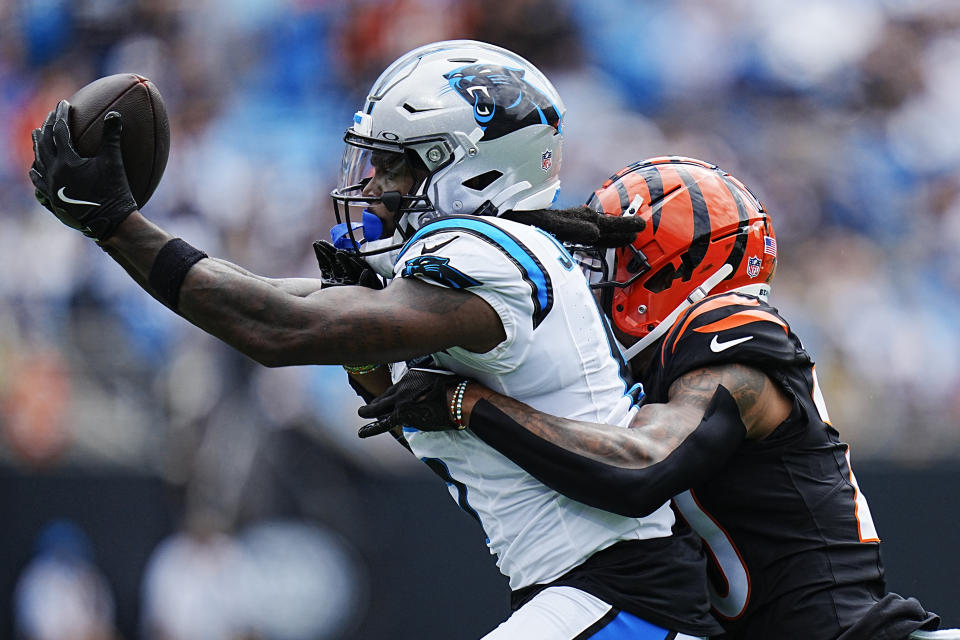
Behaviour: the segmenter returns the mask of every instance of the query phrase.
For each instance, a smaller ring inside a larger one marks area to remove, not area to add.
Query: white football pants
[[[597,597],[572,587],[559,586],[546,588],[516,611],[505,621],[483,638],[485,640],[705,640],[697,637],[673,632],[650,623],[628,613],[619,611]]]

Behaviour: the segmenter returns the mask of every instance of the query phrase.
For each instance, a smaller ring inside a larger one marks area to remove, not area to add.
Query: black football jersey
[[[764,440],[745,440],[728,464],[708,481],[674,498],[675,509],[701,535],[710,559],[710,578],[713,609],[731,639],[835,639],[863,618],[878,615],[874,605],[886,596],[879,542],[868,507],[851,470],[848,447],[830,423],[817,383],[813,362],[785,320],[772,307],[751,296],[729,293],[711,296],[688,308],[665,336],[657,358],[643,377],[648,402],[667,402],[670,384],[686,372],[706,366],[740,363],[762,370],[794,401],[789,417]],[[905,611],[891,608],[900,619],[888,620],[911,631],[937,620],[918,606]]]

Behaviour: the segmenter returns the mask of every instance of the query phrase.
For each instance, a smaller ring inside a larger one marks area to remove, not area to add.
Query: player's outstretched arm
[[[67,123],[69,104],[62,101],[33,134],[34,162],[29,172],[39,201],[67,225],[95,239],[143,288],[194,324],[267,366],[306,364],[356,364],[394,362],[456,346],[486,352],[506,337],[498,314],[479,296],[403,279],[383,291],[350,285],[312,291],[310,282],[275,281],[255,275],[225,261],[208,258],[205,253],[176,238],[142,216],[129,190],[119,145],[122,126],[118,113],[106,116],[99,154],[85,159],[74,148]]]
[[[240,273],[256,278],[291,295],[302,297],[309,295],[323,288],[322,280],[314,278],[289,278],[277,279],[260,276],[229,262],[215,258],[209,258],[220,262],[224,267],[233,269]],[[166,302],[158,297],[152,290],[147,280],[119,253],[101,242],[101,249],[117,262],[139,285],[161,302]]]
[[[455,346],[478,351],[488,350],[505,338],[499,317],[482,298],[470,293],[433,286],[409,279],[398,279],[382,291],[358,286],[331,287],[302,295],[222,260],[202,259],[190,266],[177,290],[176,309],[183,317],[267,366],[385,362],[398,361]],[[134,211],[103,244],[111,254],[119,254],[140,284],[156,282],[150,275],[161,249],[175,238]]]

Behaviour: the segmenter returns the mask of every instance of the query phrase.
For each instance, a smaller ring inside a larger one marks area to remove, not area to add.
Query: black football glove
[[[360,428],[357,435],[362,439],[387,432],[396,427],[406,425],[425,431],[458,430],[449,413],[446,393],[447,389],[460,383],[464,378],[451,372],[414,369],[409,371],[397,382],[380,395],[358,410],[358,416],[365,418],[372,418],[376,420]]]
[[[615,216],[597,212],[585,205],[576,208],[562,209],[546,209],[530,211],[513,211],[505,212],[502,217],[538,227],[552,234],[561,242],[601,248],[621,247],[630,244],[636,239],[636,235],[645,228],[645,220],[635,216]]]
[[[120,113],[112,111],[105,115],[100,150],[96,156],[88,158],[81,157],[73,146],[67,120],[70,104],[62,99],[55,110],[50,113],[40,129],[32,132],[35,160],[29,172],[37,200],[67,225],[97,240],[106,240],[126,217],[139,207],[131,193],[123,165],[120,144],[122,125]]]
[[[329,241],[319,240],[312,243],[321,273],[321,288],[355,285],[362,286],[373,289],[383,289],[383,283],[376,273],[360,256],[345,250],[335,248]]]

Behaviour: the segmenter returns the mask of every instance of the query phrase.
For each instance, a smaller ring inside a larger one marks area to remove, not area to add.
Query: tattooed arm
[[[630,516],[647,515],[675,495],[707,479],[726,463],[745,438],[763,438],[789,415],[792,405],[784,394],[765,374],[748,366],[733,364],[700,369],[687,373],[672,384],[667,403],[643,405],[628,429],[560,418],[535,411],[528,406],[477,385],[468,386],[463,408],[471,431],[550,487],[588,505]]]
[[[725,387],[737,403],[747,439],[761,439],[773,431],[790,413],[792,403],[767,375],[755,368],[740,363],[698,369],[687,373],[676,380],[670,387],[667,403],[644,405],[629,425],[639,442],[633,451],[638,455],[645,450],[650,463],[661,460],[680,444],[698,424],[718,386]]]
[[[482,298],[470,293],[443,288],[407,279],[397,279],[381,291],[352,286],[312,290],[312,280],[272,280],[258,276],[220,259],[205,259],[196,263],[188,272],[179,293],[179,313],[190,322],[265,365],[325,364],[394,362],[456,346],[479,352],[487,351],[506,337],[499,316]],[[104,248],[141,286],[150,291],[146,283],[157,252],[172,236],[134,211],[104,244]]]
[[[594,459],[605,460],[624,466],[640,468],[660,461],[681,443],[697,426],[718,386],[724,385],[736,401],[749,439],[758,439],[766,436],[787,417],[791,408],[790,400],[765,374],[754,368],[739,363],[694,370],[678,378],[670,387],[668,403],[643,405],[632,420],[629,431],[612,426],[565,419],[539,412],[522,403],[475,384],[468,386],[463,402],[464,419],[472,428],[471,415],[475,405],[481,398],[493,404],[532,433],[559,446]]]

